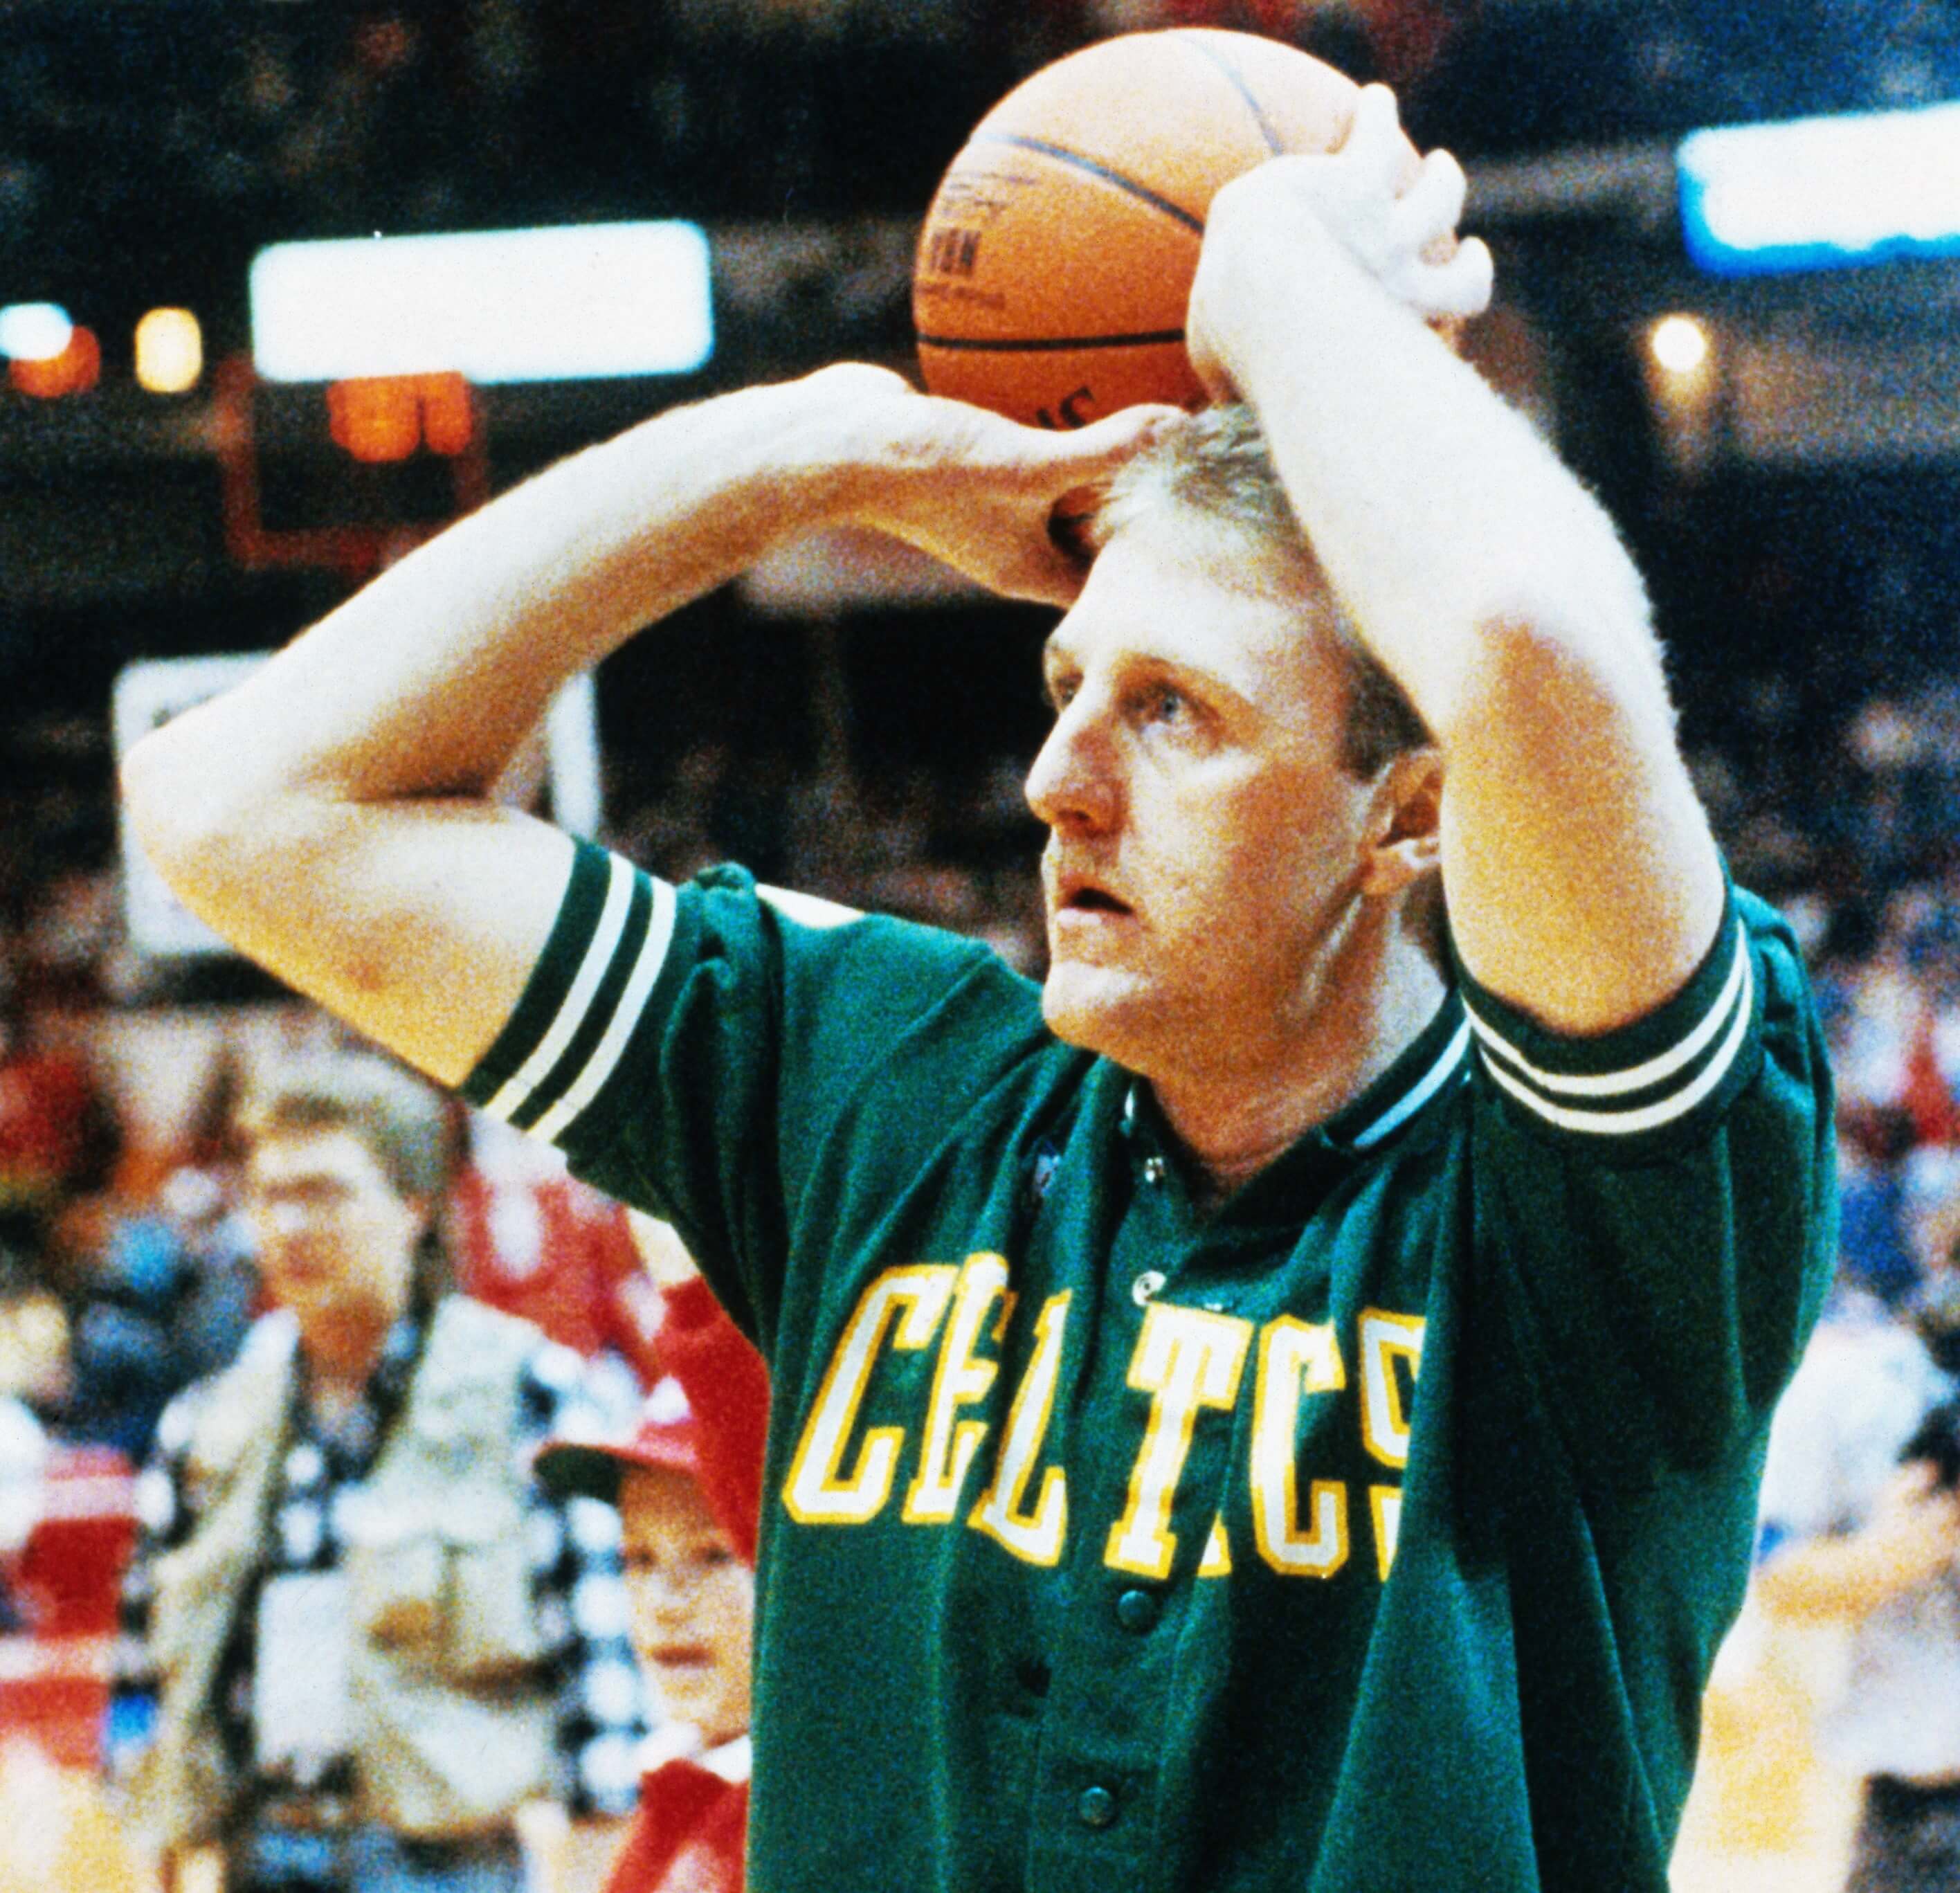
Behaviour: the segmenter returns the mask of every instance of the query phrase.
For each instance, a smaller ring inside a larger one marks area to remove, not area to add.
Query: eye
[[[1053,675],[1044,679],[1042,690],[1043,698],[1051,711],[1058,715],[1072,699],[1079,686],[1077,679],[1061,675]]]
[[[1196,707],[1182,690],[1166,682],[1152,682],[1139,688],[1133,701],[1132,714],[1141,724],[1178,727],[1191,722]]]

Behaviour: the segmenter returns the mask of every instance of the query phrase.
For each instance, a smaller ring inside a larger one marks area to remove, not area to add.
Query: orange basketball
[[[1141,33],[1101,42],[1037,71],[982,119],[943,179],[927,215],[915,264],[913,305],[921,371],[929,390],[1048,428],[1077,426],[1140,401],[1201,406],[1204,398],[1182,345],[1186,307],[1210,202],[1223,184],[1275,154],[1335,149],[1347,136],[1357,86],[1336,69],[1293,47],[1250,33],[1195,27]]]

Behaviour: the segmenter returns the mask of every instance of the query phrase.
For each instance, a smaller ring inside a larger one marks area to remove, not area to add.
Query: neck
[[[1195,1161],[1210,1196],[1223,1198],[1271,1163],[1306,1132],[1335,1115],[1380,1077],[1432,1020],[1446,988],[1427,950],[1392,918],[1382,925],[1356,925],[1318,969],[1295,1029],[1265,1044],[1234,1044],[1216,1058],[1148,1077],[1166,1121]]]
[[[379,1360],[387,1336],[402,1309],[364,1303],[358,1307],[339,1307],[300,1315],[300,1347],[314,1383],[329,1387],[358,1388],[367,1383]]]

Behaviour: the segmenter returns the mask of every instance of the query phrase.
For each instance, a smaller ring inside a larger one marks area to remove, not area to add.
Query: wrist
[[[1397,312],[1414,317],[1387,294],[1351,252],[1317,217],[1303,218],[1284,249],[1239,256],[1239,266],[1227,280],[1228,294],[1214,343],[1242,396],[1256,406],[1274,389],[1275,380],[1291,381],[1310,361],[1347,364],[1365,358]]]
[[[617,456],[620,498],[635,521],[634,537],[663,530],[677,513],[693,514],[703,529],[702,552],[737,571],[776,543],[835,523],[840,511],[840,480],[826,427],[797,382],[748,387],[655,416],[592,452],[597,456]],[[594,468],[600,482],[609,485],[615,476],[609,469]]]
[[[791,383],[747,390],[766,411],[768,440],[758,472],[770,494],[797,520],[798,532],[847,525],[876,525],[900,508],[898,496],[909,471],[915,477],[921,470],[903,443],[909,409],[926,405],[896,374],[856,363],[835,365]]]

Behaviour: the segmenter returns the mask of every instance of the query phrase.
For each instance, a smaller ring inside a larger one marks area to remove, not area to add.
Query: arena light
[[[161,307],[148,311],[137,323],[134,336],[135,376],[139,385],[148,392],[164,395],[183,393],[195,387],[203,372],[203,348],[201,328],[195,315],[187,309]]]
[[[33,362],[50,361],[62,355],[70,345],[74,327],[68,311],[55,304],[43,302],[11,304],[0,307],[0,353],[15,361]]]
[[[1661,318],[1653,324],[1648,334],[1648,347],[1656,364],[1674,376],[1692,375],[1707,361],[1710,347],[1708,332],[1701,323],[1691,316],[1676,313]]]
[[[1834,116],[1697,131],[1683,141],[1677,156],[1680,205],[1687,248],[1699,266],[1725,275],[1841,267],[1884,260],[1960,255],[1960,102],[1908,110]]]
[[[256,371],[269,380],[329,380],[455,371],[477,383],[686,373],[708,360],[713,343],[708,240],[696,224],[665,221],[414,237],[284,243],[259,252],[249,272],[253,350]]]

